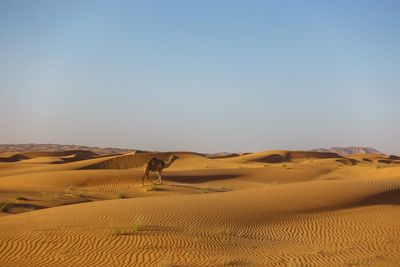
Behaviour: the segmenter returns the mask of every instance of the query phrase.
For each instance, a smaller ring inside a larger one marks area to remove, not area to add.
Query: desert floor
[[[174,152],[180,158],[169,168],[165,170],[163,184],[142,186],[143,165],[153,156],[167,160],[171,153],[134,153],[101,157],[85,151],[2,153],[0,160],[0,266],[213,266],[400,266],[400,158],[377,155],[354,155],[347,158],[331,153],[292,151],[270,151],[216,159],[190,152]]]

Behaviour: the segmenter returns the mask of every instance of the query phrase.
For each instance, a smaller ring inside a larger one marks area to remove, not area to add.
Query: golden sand
[[[165,171],[162,185],[142,187],[143,166],[151,157],[168,158],[171,153],[142,153],[97,157],[93,154],[80,151],[63,152],[5,153],[0,155],[0,217],[0,266],[203,266],[400,266],[400,159],[380,155],[355,155],[345,158],[333,153],[294,151],[270,151],[213,159],[197,153],[176,152],[180,159]]]

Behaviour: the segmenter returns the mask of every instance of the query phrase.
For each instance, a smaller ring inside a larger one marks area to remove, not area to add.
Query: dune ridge
[[[337,153],[329,152],[322,152],[300,151],[293,151],[277,150],[275,151],[265,151],[253,153],[250,153],[232,158],[228,158],[227,160],[231,160],[245,162],[256,162],[275,163],[279,163],[302,159],[315,159],[338,158],[344,158]]]

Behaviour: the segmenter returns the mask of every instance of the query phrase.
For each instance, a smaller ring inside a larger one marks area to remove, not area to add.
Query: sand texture
[[[400,266],[400,157],[377,154],[352,155],[344,157],[332,152],[272,151],[244,154],[214,154],[209,156],[192,152],[144,153],[135,152],[101,156],[90,151],[70,150],[69,151],[0,153],[0,267],[25,266],[275,266]],[[179,157],[163,174],[163,185],[142,185],[143,166],[153,157],[166,160],[173,154]]]

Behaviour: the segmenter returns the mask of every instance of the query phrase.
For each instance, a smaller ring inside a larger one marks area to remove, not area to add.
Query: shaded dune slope
[[[45,152],[47,151],[34,152],[12,153],[4,153],[0,155],[0,162],[14,162],[32,159],[39,158],[47,158],[51,157],[53,158],[57,157],[63,162],[68,162],[88,159],[93,158],[98,156],[97,154],[91,151],[83,150],[69,150],[65,151],[57,151]]]
[[[347,157],[349,158],[366,162],[371,162],[389,164],[400,164],[400,157],[394,155],[386,156],[388,155],[378,154],[354,154],[356,155],[351,155]]]

